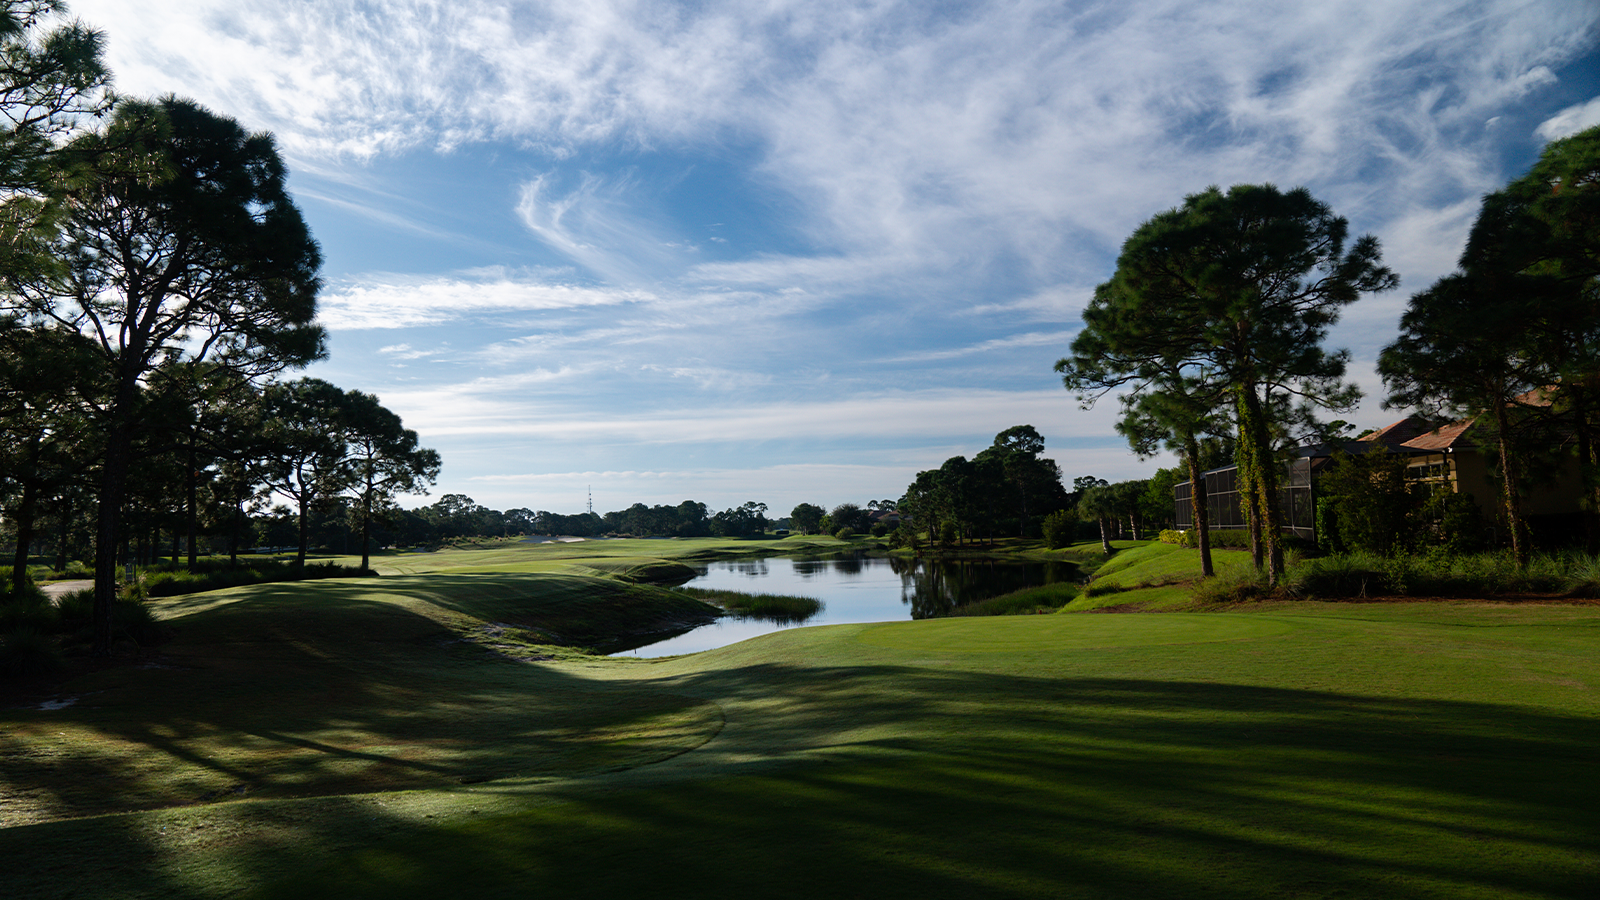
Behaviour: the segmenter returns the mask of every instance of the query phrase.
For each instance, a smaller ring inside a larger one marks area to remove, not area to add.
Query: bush
[[[835,537],[842,541],[847,541],[852,539],[856,532],[850,527],[846,526],[838,529],[835,533]]]
[[[345,577],[362,577],[377,574],[370,570],[361,570],[359,566],[347,566],[332,562],[309,563],[298,570],[291,561],[260,560],[234,567],[214,563],[196,566],[196,571],[165,569],[141,574],[142,592],[136,596],[165,597],[263,583]]]
[[[893,549],[909,548],[914,551],[918,549],[918,535],[914,527],[903,522],[890,534],[889,546]]]
[[[29,627],[16,627],[0,634],[0,675],[12,678],[28,678],[51,674],[61,668],[62,658],[54,638],[40,630]]]
[[[1203,604],[1214,605],[1241,603],[1267,599],[1274,595],[1268,583],[1266,574],[1251,568],[1222,574],[1200,581],[1193,590],[1193,599]]]
[[[58,611],[41,591],[31,586],[23,593],[0,597],[0,633],[11,631],[18,628],[31,628],[43,631],[54,631],[59,622]]]
[[[1182,531],[1167,529],[1161,531],[1158,536],[1159,542],[1186,548],[1193,548],[1196,544],[1193,531]]]
[[[1065,510],[1058,510],[1045,517],[1041,524],[1043,537],[1049,549],[1059,549],[1067,547],[1073,543],[1078,527],[1077,519],[1073,514]]]
[[[168,636],[168,628],[159,622],[151,611],[144,603],[134,600],[121,599],[114,603],[112,609],[112,630],[114,637],[133,641],[142,646],[151,646],[165,641]]]
[[[1525,570],[1518,568],[1509,552],[1451,554],[1439,548],[1423,553],[1387,557],[1372,553],[1341,553],[1297,562],[1287,573],[1286,586],[1294,595],[1324,598],[1377,596],[1484,597],[1509,593],[1550,593],[1584,596],[1600,593],[1600,565],[1580,553],[1536,555]]]

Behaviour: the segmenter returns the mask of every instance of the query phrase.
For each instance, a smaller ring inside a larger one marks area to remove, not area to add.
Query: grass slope
[[[1179,608],[1193,605],[1189,585],[1200,578],[1200,563],[1198,551],[1156,542],[1113,541],[1116,553],[1108,559],[1100,555],[1099,544],[1079,545],[1072,549],[1080,553],[1092,547],[1100,562],[1093,572],[1093,582],[1085,595],[1066,605],[1063,612],[1080,612],[1111,607],[1156,610]],[[1213,563],[1219,575],[1248,568],[1251,564],[1248,551],[1212,549]]]
[[[187,598],[172,656],[185,669],[114,669],[72,686],[83,698],[68,709],[0,711],[0,815],[27,800],[37,822],[0,829],[8,895],[67,897],[518,897],[544,893],[791,896],[1579,898],[1600,882],[1600,780],[1591,761],[1600,731],[1600,610],[1591,607],[1284,603],[1248,613],[952,619],[790,630],[703,654],[657,661],[513,657],[456,641],[518,612],[531,576],[445,574],[253,589]],[[54,774],[67,766],[102,807],[139,811],[76,820],[41,820],[90,811]],[[356,794],[387,779],[413,790]]]

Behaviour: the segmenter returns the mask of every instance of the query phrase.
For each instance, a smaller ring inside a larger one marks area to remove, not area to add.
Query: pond
[[[786,628],[831,624],[879,622],[945,616],[956,606],[993,597],[1023,588],[1080,579],[1076,565],[1067,562],[1025,563],[991,560],[929,560],[857,556],[835,559],[798,559],[781,557],[713,562],[696,568],[700,574],[685,586],[744,592],[808,596],[824,601],[824,610],[802,623],[783,623],[751,618],[724,617],[715,623],[652,643],[611,654],[650,657],[689,653],[716,648]]]

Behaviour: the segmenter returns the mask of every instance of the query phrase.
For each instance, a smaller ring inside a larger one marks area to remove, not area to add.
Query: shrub
[[[114,603],[112,609],[112,630],[115,637],[131,640],[142,646],[149,646],[163,642],[168,637],[168,629],[154,617],[153,613],[144,603],[134,600],[121,599]]]
[[[1190,531],[1182,531],[1170,529],[1160,531],[1158,541],[1162,543],[1170,544],[1186,548],[1193,548],[1195,544],[1194,532]]]
[[[0,598],[0,632],[8,632],[18,628],[31,628],[43,631],[53,631],[59,623],[58,611],[41,591],[31,586],[25,592]]]
[[[846,526],[838,529],[835,533],[835,537],[842,541],[848,541],[854,537],[855,531],[850,527]]]
[[[1216,605],[1250,602],[1269,598],[1274,593],[1268,583],[1266,574],[1252,568],[1222,574],[1202,581],[1197,584],[1192,595],[1195,600],[1203,604]]]
[[[1058,510],[1045,517],[1040,525],[1046,545],[1051,549],[1059,549],[1072,545],[1078,526],[1076,516],[1065,510]]]
[[[890,534],[889,546],[893,549],[908,548],[914,551],[918,549],[918,535],[915,528],[903,522]]]
[[[42,631],[29,627],[16,627],[0,634],[0,674],[12,678],[24,678],[48,675],[60,669],[62,661],[55,639]]]

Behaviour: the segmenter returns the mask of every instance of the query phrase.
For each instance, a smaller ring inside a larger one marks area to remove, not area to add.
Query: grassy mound
[[[496,779],[590,772],[659,759],[700,743],[720,725],[716,708],[670,693],[573,682],[570,676],[526,664],[555,654],[549,642],[581,643],[621,632],[664,628],[691,615],[709,620],[716,612],[669,591],[572,576],[437,577],[260,585],[151,603],[176,634],[153,666],[107,669],[72,681],[73,713],[14,711],[0,741],[8,771],[0,788],[0,824],[250,797],[291,797],[439,786]]]
[[[645,603],[663,590],[565,574],[441,574],[233,589],[154,604],[176,635],[156,668],[113,667],[65,685],[67,707],[0,709],[0,851],[10,895],[72,897],[517,897],[537,893],[759,896],[1342,898],[1585,898],[1600,881],[1600,780],[1592,761],[1600,711],[1595,665],[1600,607],[1531,605],[1276,603],[1232,613],[963,618],[787,630],[710,652],[652,662],[567,655],[523,640],[540,616],[580,616],[589,605]]]

